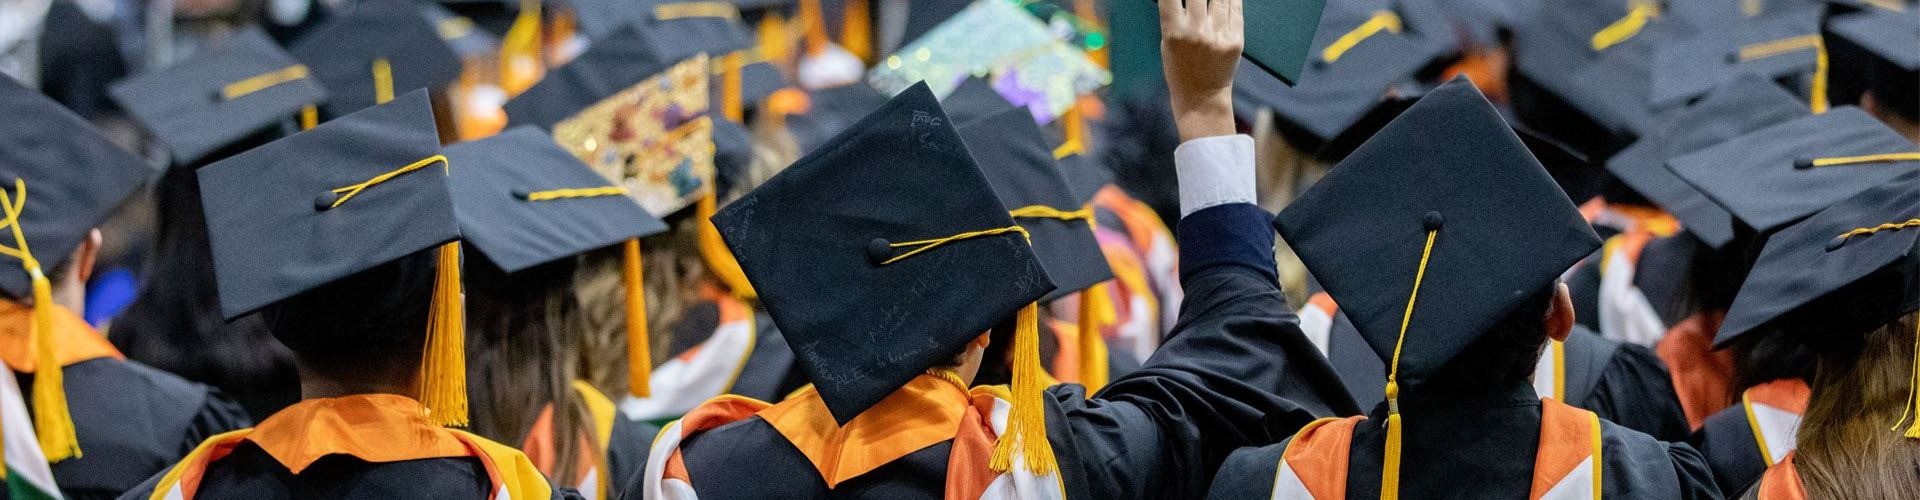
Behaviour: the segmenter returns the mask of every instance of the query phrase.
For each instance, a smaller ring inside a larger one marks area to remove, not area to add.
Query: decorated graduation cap
[[[392,99],[397,95],[419,89],[439,89],[453,82],[461,70],[460,59],[413,2],[405,0],[371,0],[358,3],[337,15],[294,44],[289,51],[329,90],[325,109],[330,116],[340,116]]]
[[[1045,473],[1054,465],[1044,429],[1035,302],[1055,288],[1028,241],[1028,231],[1010,216],[927,86],[916,84],[832,140],[721,211],[713,218],[749,278],[833,417],[842,425],[924,372],[954,358],[971,341],[1011,316],[1017,319],[1011,431],[993,455],[996,470],[1008,470],[1015,445],[1031,471]]]
[[[1906,172],[1920,170],[1920,156],[1915,145],[1856,107],[1847,106],[1768,127],[1674,159],[1667,164],[1672,171],[1726,209],[1740,222],[1761,233],[1767,233]]]
[[[1914,50],[1916,40],[1920,40],[1920,7],[1909,7],[1903,12],[1871,11],[1837,18],[1830,22],[1829,30],[1834,36],[1827,38],[1832,48],[1835,75],[1833,89],[1834,99],[1842,104],[1856,104],[1864,93],[1871,91],[1881,106],[1910,120],[1920,120],[1920,50]]]
[[[991,187],[1017,223],[1026,229],[1036,254],[1057,288],[1041,300],[1052,301],[1080,292],[1078,327],[1083,382],[1091,393],[1106,383],[1107,352],[1101,328],[1114,319],[1113,302],[1101,284],[1114,278],[1092,229],[1095,223],[1094,210],[1087,200],[1080,199],[1059,168],[1052,150],[1026,110],[1009,107],[994,115],[980,118],[958,129]]]
[[[906,44],[872,69],[866,80],[882,92],[893,93],[925,81],[938,96],[949,95],[967,76],[986,76],[1012,103],[1032,109],[1035,117],[1046,123],[1068,111],[1079,97],[1111,82],[1111,74],[1094,62],[1083,52],[1057,37],[1044,23],[1013,3],[1000,1],[977,1],[917,39]]]
[[[298,116],[309,121],[318,119],[314,107],[324,101],[328,95],[307,67],[283,51],[258,28],[248,28],[171,67],[139,75],[113,84],[108,93],[168,149],[173,166],[191,166],[213,153],[236,144]]]
[[[1670,109],[1682,105],[1740,74],[1752,74],[1786,82],[1808,101],[1815,112],[1823,112],[1828,106],[1825,89],[1828,82],[1828,55],[1820,31],[1824,5],[1806,4],[1800,7],[1771,12],[1754,18],[1739,17],[1728,21],[1732,26],[1722,29],[1700,31],[1690,38],[1666,41],[1654,49],[1651,70],[1651,104],[1656,109]]]
[[[1388,365],[1387,484],[1397,484],[1400,423],[1397,398],[1403,386],[1415,391],[1509,313],[1553,284],[1561,273],[1600,246],[1599,238],[1488,101],[1466,79],[1457,79],[1428,94],[1341,163],[1279,215],[1274,224],[1313,275],[1339,303],[1369,345]]]
[[[1857,346],[1865,334],[1896,321],[1920,306],[1920,219],[1920,173],[1910,171],[1823,210],[1771,236],[1728,313],[1714,342],[1720,347],[1746,335],[1776,331],[1792,335],[1817,349],[1845,351],[1845,346]],[[1908,438],[1920,438],[1920,415],[1916,415],[1913,395],[1902,400],[1908,406],[1892,429]],[[1914,373],[1908,391],[1920,391],[1920,373]]]
[[[1722,248],[1736,237],[1733,215],[1666,167],[1667,161],[1767,127],[1811,115],[1808,106],[1782,87],[1760,76],[1748,74],[1737,77],[1706,94],[1701,100],[1678,111],[1668,118],[1657,133],[1647,135],[1607,160],[1606,167],[1616,178],[1678,218],[1687,231],[1712,248]],[[1718,167],[1738,169],[1739,165],[1728,163]]]
[[[1236,72],[1235,92],[1246,102],[1274,112],[1280,119],[1282,132],[1307,152],[1335,158],[1353,147],[1404,108],[1409,100],[1392,97],[1397,85],[1411,82],[1419,73],[1453,50],[1447,42],[1453,33],[1416,33],[1395,9],[1330,8],[1322,18],[1307,61],[1297,83],[1290,84],[1270,74],[1244,70]],[[1333,143],[1346,144],[1326,152]]]
[[[635,396],[649,397],[651,369],[639,238],[665,231],[667,227],[627,196],[627,188],[610,182],[554,143],[545,132],[530,126],[520,126],[490,138],[446,147],[448,162],[460,166],[460,173],[448,179],[464,242],[479,249],[493,265],[508,273],[614,245],[622,245],[629,353],[629,388]]]
[[[16,117],[0,127],[0,175],[11,181],[0,187],[0,213],[7,231],[0,234],[0,259],[10,269],[0,273],[0,290],[17,302],[31,301],[32,349],[38,369],[31,394],[35,432],[50,462],[82,456],[67,405],[52,332],[55,311],[47,272],[63,264],[65,257],[143,183],[151,171],[141,159],[120,149],[85,120],[38,91],[0,75],[0,116]]]
[[[437,247],[437,269],[421,376],[422,400],[432,420],[445,425],[465,425],[464,310],[460,295],[460,230],[448,189],[449,161],[443,157],[428,92],[419,90],[199,169],[198,176],[223,316],[230,320],[388,263]]]

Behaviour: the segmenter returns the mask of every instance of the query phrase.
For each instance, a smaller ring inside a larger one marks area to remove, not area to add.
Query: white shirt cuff
[[[1179,188],[1182,217],[1207,208],[1232,203],[1252,203],[1256,202],[1255,177],[1255,145],[1250,135],[1238,135],[1206,137],[1188,141],[1178,146],[1174,154]]]

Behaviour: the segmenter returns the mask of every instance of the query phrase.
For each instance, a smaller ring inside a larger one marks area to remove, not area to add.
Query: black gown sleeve
[[[1251,204],[1229,204],[1205,209],[1188,216],[1178,226],[1182,281],[1186,294],[1178,321],[1156,353],[1139,370],[1116,379],[1089,400],[1079,385],[1059,385],[1049,390],[1049,436],[1062,465],[1063,478],[1070,496],[1090,498],[1198,498],[1205,494],[1219,465],[1236,449],[1279,442],[1318,417],[1359,413],[1357,408],[1326,361],[1300,331],[1297,320],[1277,284],[1270,215]]]
[[[1279,461],[1285,450],[1285,441],[1277,444],[1255,448],[1244,448],[1231,454],[1221,467],[1207,498],[1211,500],[1265,500],[1272,497],[1274,478]]]
[[[1622,344],[1615,350],[1591,392],[1581,403],[1587,408],[1622,426],[1639,431],[1665,442],[1686,442],[1690,428],[1672,385],[1667,369],[1654,353],[1646,347],[1632,344]]]
[[[610,472],[608,484],[615,489],[624,486],[623,480],[638,475],[644,469],[649,450],[660,429],[648,423],[631,420],[617,414],[611,431],[607,453]],[[623,498],[634,492],[626,491],[616,491],[612,498]]]
[[[1603,422],[1604,455],[1605,467],[1603,474],[1605,489],[1604,498],[1719,499],[1723,498],[1705,458],[1688,444],[1657,441],[1650,436],[1623,428],[1615,424]]]
[[[184,456],[207,439],[213,436],[235,430],[250,427],[255,423],[242,405],[216,388],[208,387],[203,404],[188,426],[186,435],[182,436],[180,456]]]

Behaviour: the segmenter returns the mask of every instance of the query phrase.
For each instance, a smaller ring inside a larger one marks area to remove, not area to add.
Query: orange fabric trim
[[[1307,302],[1309,306],[1319,309],[1330,317],[1336,314],[1338,310],[1338,306],[1334,299],[1326,292],[1318,292],[1309,297]]]
[[[921,375],[842,426],[838,425],[817,392],[809,391],[758,413],[805,455],[814,465],[829,488],[924,448],[951,439],[957,434],[968,400],[966,390],[938,377]]]
[[[740,300],[729,295],[716,298],[715,302],[719,313],[719,323],[724,324],[749,320],[752,315],[752,309]]]
[[[1298,432],[1284,450],[1282,459],[1294,472],[1314,498],[1346,498],[1345,490],[1353,432],[1360,422],[1366,420],[1364,415],[1337,419],[1330,418],[1317,421]]]
[[[52,309],[55,357],[62,367],[99,358],[125,359],[124,355],[110,344],[104,336],[99,333],[80,316],[67,308],[53,305]],[[33,373],[37,367],[31,340],[31,308],[13,301],[0,300],[0,357],[12,370],[22,373]]]
[[[1065,383],[1081,383],[1081,370],[1079,356],[1079,347],[1077,325],[1051,317],[1046,324],[1056,340],[1056,354],[1049,364],[1051,372],[1058,381]]]
[[[703,403],[680,419],[682,440],[695,434],[748,418],[771,407],[768,403],[741,396],[728,394],[715,397]],[[664,472],[664,478],[691,482],[680,450],[676,449],[669,455]]]
[[[1763,404],[1798,414],[1804,414],[1810,397],[1810,388],[1804,380],[1794,378],[1770,381],[1750,388],[1743,392],[1749,401]]]
[[[1145,273],[1145,267],[1135,250],[1119,243],[1101,243],[1101,250],[1116,278],[1113,282],[1114,299],[1116,324],[1127,324],[1131,318],[1141,315],[1151,316],[1156,314],[1154,310],[1138,311],[1133,309],[1133,297],[1144,297],[1149,307],[1158,308],[1158,298],[1148,283]]]
[[[454,432],[426,421],[423,405],[412,398],[389,394],[367,394],[333,398],[305,400],[270,416],[247,437],[293,473],[298,474],[321,457],[333,454],[345,454],[373,463],[433,458],[470,457],[473,451]]]
[[[194,498],[206,470],[210,464],[228,455],[244,439],[251,429],[241,429],[213,436],[201,443],[163,476],[162,480],[156,485],[150,497],[154,499],[164,499],[169,490],[178,485],[184,499]]]
[[[1672,383],[1691,428],[1698,429],[1707,417],[1733,404],[1733,360],[1731,352],[1713,350],[1712,339],[1725,317],[1725,311],[1696,313],[1672,327],[1655,347],[1656,355],[1669,367]]]
[[[957,499],[968,499],[981,498],[987,488],[1000,474],[990,468],[991,457],[998,440],[992,430],[989,419],[995,399],[990,393],[969,394],[973,401],[963,414],[957,432],[954,436],[948,463],[944,498]]]
[[[1152,248],[1154,239],[1157,235],[1166,234],[1170,237],[1171,233],[1157,214],[1148,206],[1127,194],[1117,186],[1109,184],[1097,192],[1093,201],[1095,205],[1113,212],[1121,220],[1128,237],[1140,252],[1145,252]]]
[[[1802,481],[1794,464],[1794,454],[1790,452],[1785,459],[1767,469],[1760,480],[1757,498],[1761,500],[1802,500],[1808,497]]]
[[[1607,209],[1607,204],[1604,198],[1596,196],[1581,204],[1578,209],[1584,219],[1590,224],[1594,223]]]
[[[676,479],[691,484],[691,480],[682,455],[681,451],[676,449],[670,456],[663,472],[663,479]]]
[[[558,447],[554,437],[553,420],[554,406],[550,403],[543,407],[521,447],[522,451],[540,472],[552,478],[557,460]],[[589,440],[588,436],[580,435],[577,464],[600,464],[595,451],[605,452],[604,446]],[[576,477],[565,478],[564,484],[577,485],[583,478],[577,476],[585,472],[585,467],[576,471]]]
[[[1594,436],[1600,430],[1593,427],[1592,413],[1573,407],[1550,398],[1542,398],[1542,421],[1539,439],[1539,447],[1536,453],[1533,479],[1529,498],[1537,499],[1542,497],[1591,455]]]

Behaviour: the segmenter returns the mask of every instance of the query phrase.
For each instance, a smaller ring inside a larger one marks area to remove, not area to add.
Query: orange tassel
[[[829,35],[827,31],[823,11],[819,0],[800,0],[799,14],[805,28],[805,49],[807,55],[812,56],[823,54],[830,43]]]
[[[629,393],[636,397],[650,397],[651,356],[650,337],[647,321],[641,246],[638,238],[624,242],[623,277],[626,295],[629,371],[628,375]]]
[[[438,267],[430,310],[430,320],[422,364],[420,384],[421,403],[426,408],[428,420],[444,426],[465,427],[468,423],[468,409],[464,355],[464,307],[461,286],[461,244],[456,241],[441,246],[438,250]]]
[[[1109,294],[1106,288],[1107,284],[1103,282],[1090,287],[1081,293],[1078,321],[1080,381],[1089,395],[1099,391],[1109,381],[1108,350],[1102,329],[1113,322],[1116,314]]]
[[[744,94],[742,73],[744,64],[744,56],[742,52],[737,51],[721,57],[720,63],[723,67],[722,74],[722,111],[725,118],[736,123],[744,123]]]
[[[757,295],[739,264],[725,244],[716,227],[712,224],[711,219],[717,211],[717,202],[710,190],[708,195],[701,198],[696,204],[695,217],[698,225],[697,244],[701,255],[710,272],[726,286],[732,295],[743,300],[757,299]]]
[[[871,41],[871,19],[869,13],[869,4],[867,0],[846,0],[843,13],[841,45],[864,62],[871,64],[873,60],[873,45]]]

